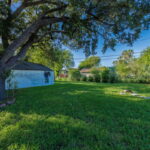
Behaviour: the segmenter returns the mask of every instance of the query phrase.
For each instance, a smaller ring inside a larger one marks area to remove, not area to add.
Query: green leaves
[[[68,75],[69,73],[69,79],[72,81],[79,81],[81,76],[80,71],[78,69],[72,68],[73,69],[69,69]]]
[[[59,71],[63,68],[68,69],[66,68],[72,67],[74,66],[74,62],[73,55],[70,51],[61,49],[62,48],[54,47],[52,44],[48,43],[44,43],[44,45],[43,47],[43,43],[39,44],[39,45],[30,49],[27,55],[26,60],[32,62],[42,64],[51,68],[55,71],[56,75],[58,75]]]
[[[148,46],[148,48],[144,50],[139,58],[134,58],[134,54],[133,50],[129,50],[123,51],[122,55],[121,55],[115,63],[116,71],[117,74],[120,79],[120,80],[125,81],[136,82],[140,82],[149,83],[150,81],[150,49]]]
[[[140,1],[136,0],[99,0],[101,1],[95,0],[34,0],[30,1],[17,0],[9,2],[0,2],[0,35],[2,35],[2,45],[4,50],[9,49],[13,50],[11,56],[9,56],[8,60],[16,54],[19,49],[26,45],[31,37],[41,40],[45,39],[53,45],[62,45],[78,50],[82,49],[87,57],[91,55],[95,55],[95,51],[97,48],[100,37],[104,40],[102,51],[104,52],[110,48],[115,51],[115,46],[119,43],[128,44],[132,45],[135,40],[138,39],[140,34],[143,29],[149,29],[150,0],[144,0]],[[21,42],[17,39],[22,39],[22,42]]]
[[[99,66],[100,62],[100,58],[97,56],[92,56],[88,58],[80,63],[79,68],[79,69],[88,68]]]

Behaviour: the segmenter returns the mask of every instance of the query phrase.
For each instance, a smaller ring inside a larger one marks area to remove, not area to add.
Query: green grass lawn
[[[138,84],[104,84],[76,82],[59,82],[52,86],[23,89],[18,92],[16,103],[0,111],[0,150],[150,150],[150,100],[147,100],[128,95],[119,95],[119,92],[124,89],[130,89],[144,96],[150,96],[150,85]]]

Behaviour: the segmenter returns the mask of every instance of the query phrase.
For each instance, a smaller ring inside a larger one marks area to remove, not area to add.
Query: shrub
[[[91,72],[93,75],[93,81],[98,82],[102,81],[100,79],[100,72],[99,68],[93,68]]]
[[[116,83],[117,82],[117,78],[113,75],[110,75],[109,78],[109,82],[112,83]]]
[[[101,80],[100,76],[101,75],[98,74],[94,75],[94,81],[96,82],[100,82]]]
[[[69,69],[69,73],[68,71],[69,75],[69,79],[73,81],[80,81],[80,79],[81,75],[79,70],[77,69]]]
[[[104,81],[104,83],[109,82],[113,83],[117,81],[116,80],[117,77],[113,68],[104,67],[101,67],[97,68],[93,68],[91,74],[92,72],[95,82],[99,82],[103,83]]]
[[[89,76],[87,79],[87,81],[91,82],[95,81],[94,80],[93,76]]]
[[[101,67],[100,70],[100,71],[101,82],[105,82],[103,83],[109,82],[109,68],[105,67]]]
[[[80,81],[87,81],[87,77],[86,76],[82,76],[80,79]]]

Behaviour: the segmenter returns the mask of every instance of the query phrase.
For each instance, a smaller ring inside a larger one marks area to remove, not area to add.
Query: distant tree
[[[114,62],[116,72],[120,79],[120,80],[124,81],[135,82],[140,82],[149,83],[150,81],[150,47],[149,47],[143,51],[141,55],[137,58],[134,58],[133,55],[133,50],[128,50],[124,51],[120,57],[119,57],[117,61]]]
[[[139,82],[141,82],[150,83],[150,47],[147,48],[143,51],[141,55],[137,61],[138,67],[137,66],[138,73],[138,77],[137,75]]]
[[[74,62],[73,55],[69,50],[63,50],[57,47],[52,47],[54,46],[49,43],[43,45],[34,47],[29,50],[26,57],[26,60],[31,62],[38,63],[42,64],[53,69],[54,70],[56,75],[58,75],[59,71],[63,68],[67,69],[74,66]]]
[[[141,55],[139,59],[139,63],[142,63],[148,67],[150,66],[150,47],[146,48],[141,54]]]
[[[123,51],[121,56],[119,57],[117,61],[114,62],[114,63],[116,70],[117,75],[119,76],[121,80],[125,80],[130,78],[131,76],[132,78],[132,73],[131,69],[132,71],[131,61],[132,63],[134,59],[133,54],[134,54],[133,50],[127,50]]]
[[[62,54],[63,62],[62,60],[63,68],[68,69],[71,67],[74,67],[75,62],[74,61],[73,54],[68,50],[64,50],[63,52],[62,50]]]
[[[5,97],[5,73],[15,66],[19,61],[23,59],[27,51],[34,43],[38,43],[40,41],[47,40],[51,41],[54,45],[66,45],[71,47],[75,49],[79,49],[83,48],[86,55],[95,54],[95,50],[97,47],[98,40],[100,35],[104,40],[103,52],[108,48],[115,48],[116,43],[120,42],[124,44],[131,44],[139,37],[141,30],[149,28],[149,23],[150,1],[148,0],[103,0],[4,0],[0,2],[0,35],[2,43],[3,48],[1,52],[0,63],[0,101]]]
[[[79,64],[79,69],[88,68],[96,67],[97,66],[98,67],[100,63],[100,57],[96,56],[92,56],[88,58],[83,61]]]

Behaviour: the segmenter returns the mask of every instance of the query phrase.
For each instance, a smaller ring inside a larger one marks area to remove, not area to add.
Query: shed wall
[[[50,72],[50,76],[48,78],[49,82],[46,83],[44,73],[44,71],[40,71],[28,70],[14,70],[11,72],[11,76],[6,79],[6,89],[23,88],[31,87],[42,86],[50,85],[54,84],[54,72],[52,71],[48,71]]]

